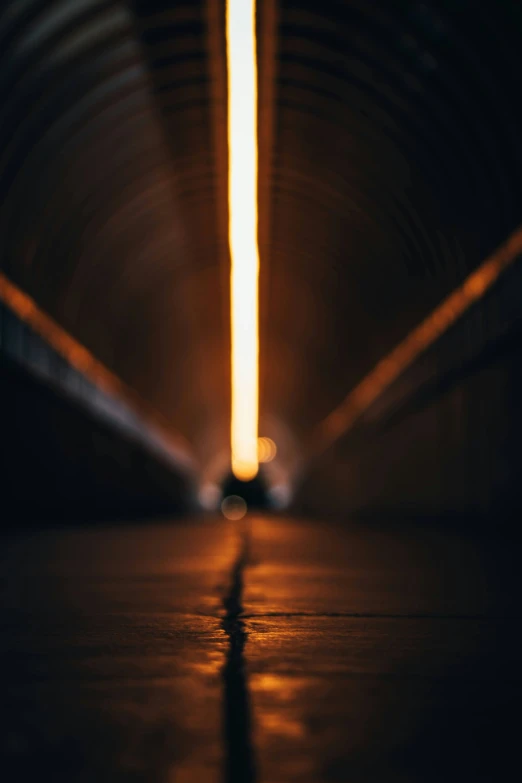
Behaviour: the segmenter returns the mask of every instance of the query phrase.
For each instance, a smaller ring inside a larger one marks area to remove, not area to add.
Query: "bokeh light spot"
[[[247,514],[247,505],[244,499],[237,495],[230,495],[223,499],[221,506],[222,514],[228,519],[234,521],[242,519]]]
[[[260,437],[258,440],[258,456],[259,462],[263,463],[267,463],[272,461],[275,457],[277,453],[277,447],[275,443],[271,438],[265,437]]]

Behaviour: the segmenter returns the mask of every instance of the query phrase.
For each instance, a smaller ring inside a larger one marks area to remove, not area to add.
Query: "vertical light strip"
[[[256,35],[255,28],[256,0],[227,0],[226,21],[228,86],[229,216],[229,238],[231,258],[231,371],[232,391],[231,431],[232,471],[237,478],[247,480],[254,477],[258,470],[258,360],[259,356],[258,295],[259,257],[258,245],[257,182],[258,172]]]

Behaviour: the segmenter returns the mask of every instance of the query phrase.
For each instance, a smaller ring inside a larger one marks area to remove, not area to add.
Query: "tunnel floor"
[[[3,621],[0,634],[2,690],[0,748],[3,780],[187,782],[191,781],[258,782],[502,780],[517,769],[521,698],[518,555],[508,541],[411,526],[365,527],[352,523],[341,526],[257,515],[240,524],[217,520],[35,532],[9,538],[0,557]]]

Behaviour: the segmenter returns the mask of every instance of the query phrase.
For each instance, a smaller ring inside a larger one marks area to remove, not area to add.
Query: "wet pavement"
[[[500,780],[517,773],[520,724],[520,585],[515,552],[508,541],[405,526],[332,525],[257,516],[242,524],[217,520],[38,532],[6,539],[0,558],[2,597],[0,743],[3,782],[30,780],[174,783],[189,781],[278,782]]]

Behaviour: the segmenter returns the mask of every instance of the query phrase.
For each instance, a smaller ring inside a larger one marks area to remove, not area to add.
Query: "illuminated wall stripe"
[[[522,253],[522,227],[520,227],[502,246],[480,266],[401,342],[385,357],[374,368],[350,393],[341,404],[322,421],[314,431],[311,442],[311,451],[314,457],[323,452],[338,439],[348,432],[360,417],[421,354],[425,351],[444,333],[476,302],[481,299],[497,280],[513,263]]]
[[[89,351],[48,315],[24,292],[0,272],[0,300],[64,359],[73,368],[83,375],[102,391],[120,400],[138,415],[143,422],[161,434],[163,439],[176,453],[177,458],[187,466],[193,468],[195,464],[190,445],[181,434],[174,432],[163,416],[142,399],[139,394],[129,387],[92,355]]]

